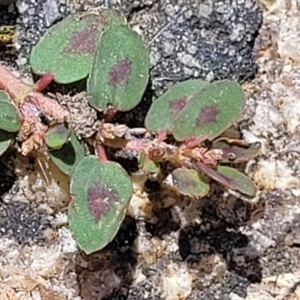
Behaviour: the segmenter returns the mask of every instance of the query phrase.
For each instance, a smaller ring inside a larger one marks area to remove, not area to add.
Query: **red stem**
[[[110,108],[112,109],[108,109],[104,116],[104,120],[106,123],[111,122],[111,121],[115,116],[117,112],[118,111],[114,108]]]
[[[163,130],[158,132],[157,140],[160,142],[166,141],[165,140],[167,137],[167,130]]]
[[[202,136],[196,137],[190,137],[185,140],[183,145],[187,148],[190,149],[192,149],[196,147],[201,145],[202,143],[208,139],[211,134],[209,133]]]
[[[25,96],[31,89],[31,87],[23,82],[9,70],[0,64],[0,89],[1,89],[7,92],[13,100],[17,103],[21,100],[22,96]]]
[[[96,153],[98,157],[101,162],[108,162],[108,159],[104,148],[102,144],[97,143],[96,146]]]
[[[38,92],[40,92],[47,88],[53,80],[54,79],[54,75],[51,73],[46,73],[36,82],[33,89]]]

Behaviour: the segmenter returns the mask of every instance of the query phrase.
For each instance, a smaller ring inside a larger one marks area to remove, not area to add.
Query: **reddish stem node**
[[[199,146],[205,141],[208,139],[211,134],[209,133],[202,136],[196,137],[190,137],[186,139],[183,145],[185,145],[186,148],[191,149],[192,149]]]
[[[51,73],[47,73],[43,75],[42,76],[35,84],[34,87],[34,91],[40,92],[47,88],[50,85],[54,78],[54,75]]]
[[[167,137],[167,130],[163,130],[158,132],[157,140],[160,142],[166,141],[165,140]]]
[[[96,153],[98,157],[101,162],[108,162],[108,159],[104,148],[102,144],[97,143],[96,146]]]
[[[108,109],[104,116],[104,122],[108,123],[111,122],[111,121],[115,116],[117,112],[118,111],[114,108],[109,108],[111,109]]]

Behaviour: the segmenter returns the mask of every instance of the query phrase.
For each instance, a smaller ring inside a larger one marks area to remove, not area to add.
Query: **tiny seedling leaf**
[[[10,101],[10,99],[9,95],[5,92],[4,91],[0,91],[0,129],[1,129],[8,132],[16,132],[20,130],[21,124],[17,109],[16,108]]]
[[[158,173],[160,170],[159,162],[158,164],[150,159],[149,158],[145,152],[146,151],[141,151],[139,154],[138,160],[139,164],[139,168],[143,171],[147,173]]]
[[[12,142],[13,137],[14,137],[13,133],[5,132],[7,131],[0,130],[0,156],[2,156],[4,152],[8,149]]]
[[[147,114],[145,121],[145,126],[149,131],[153,131],[157,132],[162,130],[166,130],[171,133],[175,121],[177,117],[191,99],[194,96],[206,87],[210,83],[205,81],[196,79],[198,80],[189,80],[182,82],[176,84],[154,102],[151,106]]]
[[[106,30],[102,35],[91,72],[89,76],[87,89],[91,106],[101,111],[105,111],[110,108],[119,111],[128,111],[135,107],[141,100],[147,85],[149,76],[149,64],[148,51],[139,35],[128,27],[123,25],[113,25]]]
[[[57,124],[52,127],[46,132],[45,141],[48,147],[54,149],[58,149],[62,147],[68,140],[70,135],[70,131],[68,127],[67,127],[65,123],[60,123],[58,124]]]
[[[70,228],[80,248],[87,254],[89,254],[102,249],[113,239],[118,231],[125,216],[127,207],[132,195],[132,186],[130,178],[122,167],[118,164],[114,162],[101,162],[95,155],[90,155],[81,160],[76,167],[72,176],[70,188],[73,200],[69,207],[68,217]]]
[[[118,12],[114,10],[103,10],[96,13],[87,13],[80,15],[69,16],[54,26],[48,31],[34,48],[30,57],[30,62],[33,72],[40,75],[47,73],[53,73],[55,82],[66,84],[80,80],[86,77],[89,73],[97,48],[102,31],[112,24],[126,24],[125,18]]]
[[[206,179],[200,174],[197,171],[183,168],[178,168],[174,170],[172,174],[174,187],[182,194],[187,195],[193,198],[201,198],[205,196],[206,196],[209,191],[209,184],[208,184]]]
[[[261,143],[257,142],[258,143],[247,144],[243,141],[225,138],[219,138],[212,143],[212,149],[221,149],[223,152],[223,157],[221,161],[225,163],[239,163],[247,161],[257,156],[259,153],[261,149]]]
[[[251,197],[255,196],[256,190],[254,183],[250,180],[247,176],[233,168],[222,166],[217,167],[217,172],[229,178],[234,181],[236,186],[235,190],[236,190],[243,194]]]
[[[241,113],[244,105],[244,97],[243,92],[239,84],[233,81],[218,81],[207,86],[189,101],[179,115],[174,123],[173,134],[176,140],[182,141],[189,137],[194,136],[195,137],[210,133],[209,140],[213,140],[234,123]]]
[[[49,154],[52,160],[59,168],[62,172],[70,176],[73,174],[75,168],[80,161],[85,157],[86,153],[86,151],[83,143],[79,141],[75,134],[73,132],[70,137],[68,142],[61,147],[60,149],[54,150],[49,150]]]

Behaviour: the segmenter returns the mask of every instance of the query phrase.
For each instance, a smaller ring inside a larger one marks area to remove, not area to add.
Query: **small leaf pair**
[[[206,175],[210,178],[219,183],[228,189],[234,190],[239,192],[244,195],[251,197],[255,196],[256,190],[254,183],[246,176],[242,173],[233,168],[225,166],[219,166],[215,169],[209,167],[201,162],[195,162],[195,169],[179,168],[175,169],[172,173],[173,185],[181,194],[187,195],[193,198],[201,198],[207,195],[210,189],[210,186],[207,180],[203,175]]]
[[[200,80],[191,80],[176,84],[163,95],[153,103],[146,117],[145,125],[148,130],[156,132],[166,130],[174,136],[176,140],[183,141],[190,137],[196,137],[210,134],[209,140],[213,140],[217,137],[235,122],[241,113],[244,105],[244,97],[243,92],[239,84],[233,81],[222,81],[211,83]]]
[[[99,10],[98,12],[75,16],[70,16],[51,28],[35,47],[31,54],[30,61],[33,72],[37,74],[52,73],[56,82],[66,84],[86,78],[89,74],[87,88],[90,105],[100,111],[128,111],[137,105],[141,100],[149,79],[149,62],[148,51],[139,35],[127,26],[125,17],[115,10]]]
[[[121,14],[113,10],[104,10],[94,13],[85,13],[81,15],[71,15],[52,27],[48,31],[34,48],[30,57],[30,62],[33,72],[40,75],[50,73],[54,75],[54,80],[59,83],[66,84],[78,81],[87,77],[94,59],[94,56],[98,46],[100,37],[103,30],[112,24],[116,23],[121,24],[125,24],[126,20]]]

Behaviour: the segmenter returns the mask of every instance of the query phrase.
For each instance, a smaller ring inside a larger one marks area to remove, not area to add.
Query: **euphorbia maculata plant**
[[[47,151],[55,164],[65,173],[71,176],[70,192],[73,198],[69,208],[69,225],[80,248],[88,254],[103,248],[114,238],[125,216],[133,191],[130,177],[121,165],[113,160],[119,152],[137,158],[140,170],[147,174],[160,173],[161,162],[166,162],[173,166],[171,174],[174,189],[180,193],[195,199],[200,199],[209,193],[211,179],[229,189],[250,197],[254,196],[256,191],[253,182],[242,173],[228,165],[241,163],[257,155],[260,149],[260,144],[249,144],[242,140],[222,136],[223,132],[235,123],[243,110],[244,102],[243,91],[237,82],[225,80],[212,83],[197,79],[180,82],[176,84],[154,102],[146,115],[145,128],[129,128],[124,124],[115,124],[111,122],[115,113],[130,111],[141,101],[149,80],[149,65],[148,50],[139,35],[128,27],[125,19],[119,12],[112,10],[102,10],[93,13],[69,17],[52,27],[35,47],[32,52],[30,59],[33,72],[44,76],[34,85],[26,84],[4,67],[0,66],[0,121],[0,155],[8,148],[16,132],[22,142],[21,153],[26,156],[31,153]],[[103,113],[98,132],[94,138],[94,153],[86,155],[84,142],[80,142],[72,131],[72,119],[70,113],[56,101],[40,93],[52,80],[65,85],[87,77],[87,94],[90,106]],[[106,149],[114,149],[109,156]]]

